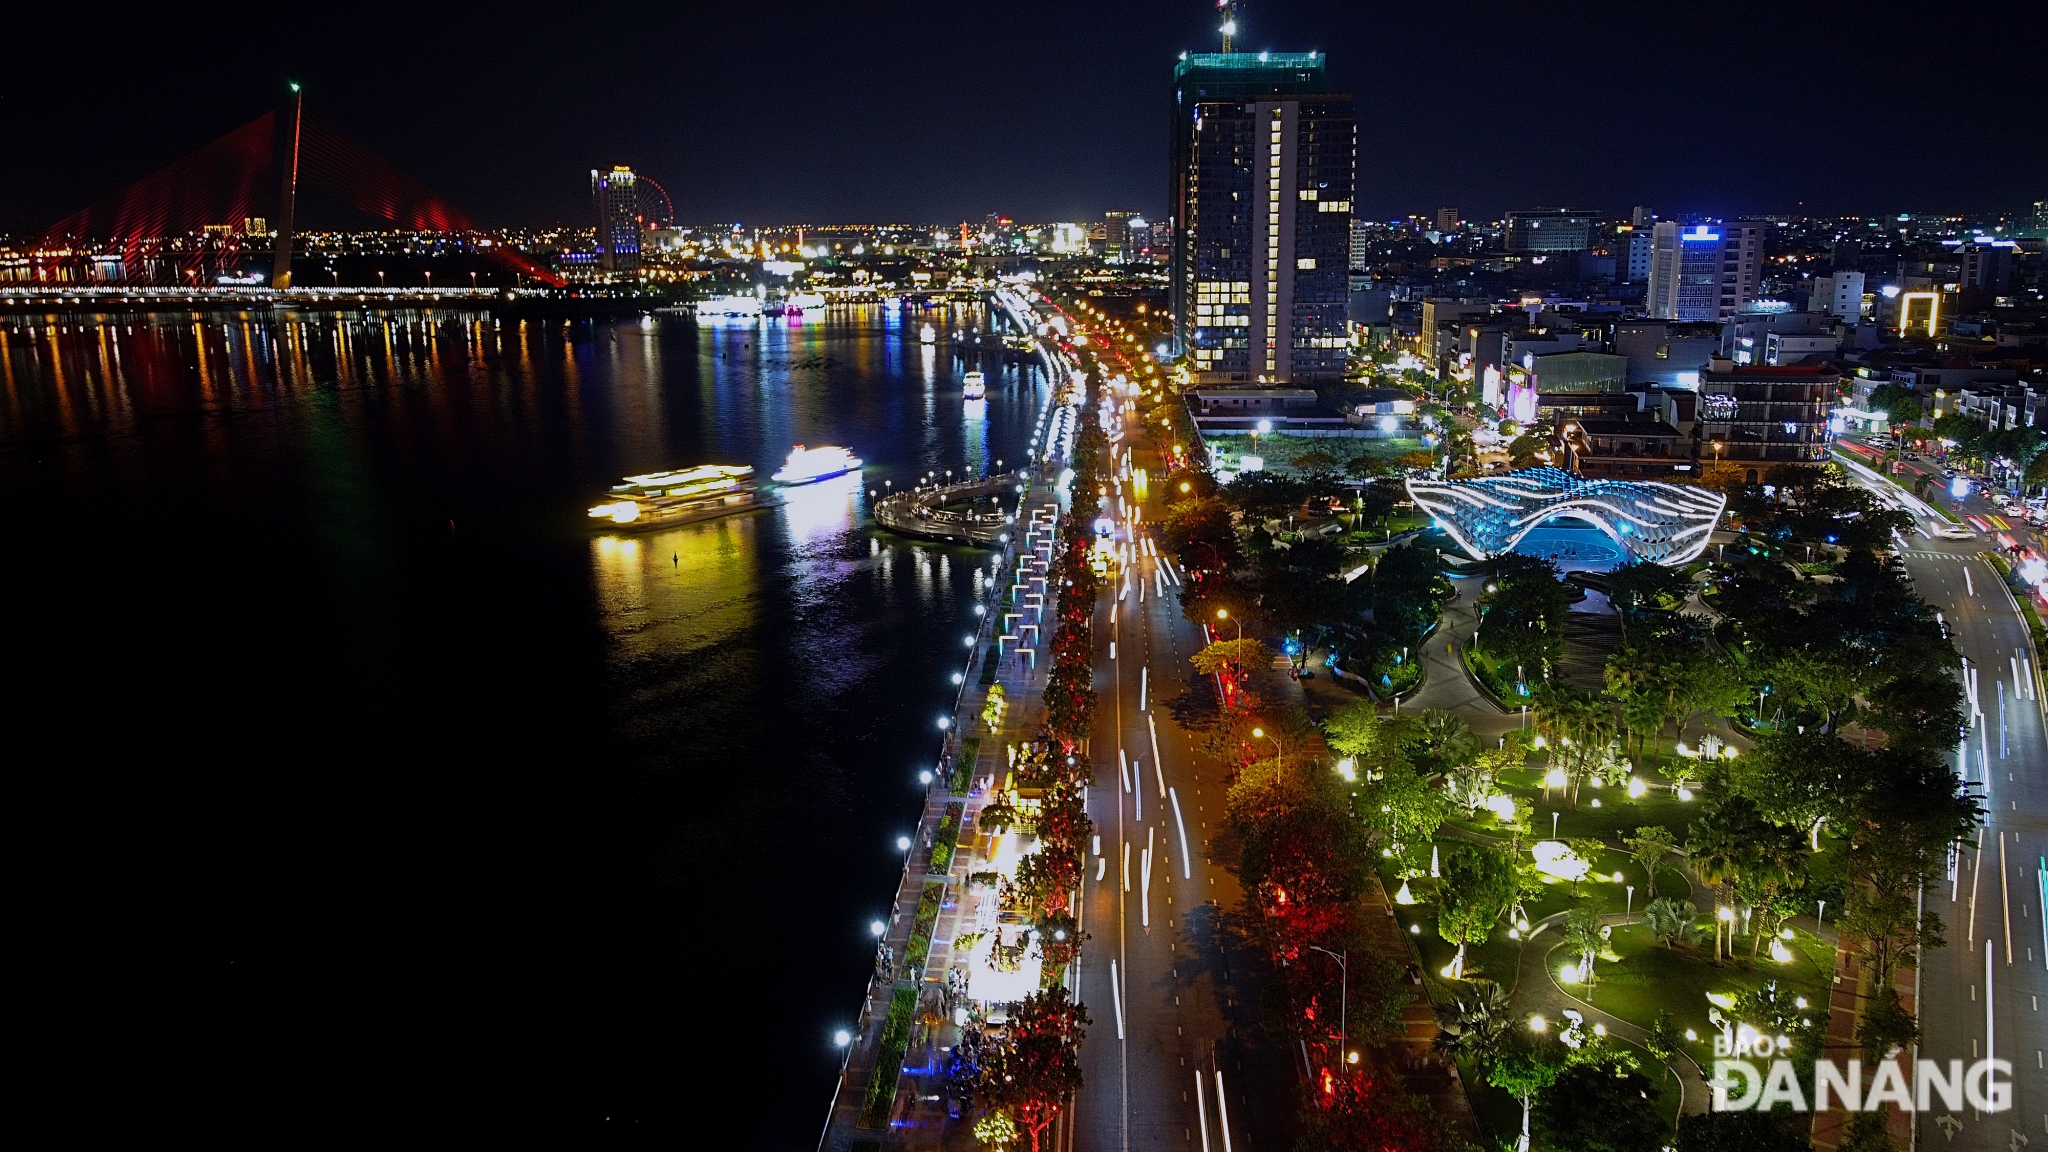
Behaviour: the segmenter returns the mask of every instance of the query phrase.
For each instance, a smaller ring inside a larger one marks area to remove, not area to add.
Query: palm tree
[[[1437,770],[1446,772],[1471,760],[1479,751],[1479,741],[1466,720],[1457,714],[1443,709],[1428,709],[1420,715],[1419,742]]]
[[[1650,902],[1644,912],[1644,925],[1651,935],[1664,943],[1668,949],[1676,942],[1691,942],[1700,933],[1696,926],[1698,911],[1692,901],[1661,897]]]
[[[1437,1051],[1448,1058],[1467,1056],[1483,1067],[1494,1059],[1513,1024],[1508,992],[1495,981],[1480,978],[1472,980],[1464,993],[1448,1002],[1432,1005],[1440,1029],[1433,1043]]]
[[[1715,962],[1722,960],[1722,922],[1729,925],[1728,946],[1732,956],[1732,914],[1724,915],[1724,907],[1732,913],[1734,885],[1750,861],[1749,821],[1742,819],[1742,807],[1749,802],[1735,796],[1706,811],[1689,829],[1691,840],[1688,847],[1695,870],[1706,884],[1718,889],[1715,912]]]
[[[1578,769],[1574,774],[1573,804],[1576,811],[1580,785],[1583,781],[1585,771],[1616,737],[1618,726],[1613,711],[1605,704],[1593,697],[1583,697],[1577,718],[1575,739],[1581,747]]]

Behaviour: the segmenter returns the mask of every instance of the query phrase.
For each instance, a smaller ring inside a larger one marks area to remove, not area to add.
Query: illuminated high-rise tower
[[[591,178],[596,228],[595,242],[600,267],[607,272],[634,273],[639,269],[642,222],[636,173],[629,167],[617,164],[608,173],[592,169]]]
[[[1346,356],[1347,274],[1355,156],[1355,122],[1352,96],[1328,90],[1322,53],[1228,52],[1184,55],[1175,68],[1170,165],[1171,278],[1176,352],[1189,355],[1197,383],[1281,384],[1341,380]],[[1234,4],[1225,10],[1232,33],[1236,33]]]

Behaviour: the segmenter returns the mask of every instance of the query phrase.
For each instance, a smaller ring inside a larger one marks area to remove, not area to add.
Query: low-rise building
[[[1820,464],[1828,454],[1830,412],[1835,406],[1839,371],[1831,364],[1739,366],[1730,359],[1716,356],[1700,371],[1698,407],[1693,436],[1693,456],[1715,473],[1732,466],[1743,469],[1745,482],[1756,483],[1769,468],[1781,464]]]
[[[1235,432],[1340,429],[1347,427],[1346,416],[1341,412],[1323,407],[1314,389],[1284,388],[1196,388],[1187,393],[1187,402],[1197,428],[1204,432]]]
[[[1860,318],[1863,310],[1865,278],[1863,272],[1838,269],[1829,275],[1817,277],[1812,281],[1807,308],[1808,312],[1825,314],[1844,320],[1854,322]]]

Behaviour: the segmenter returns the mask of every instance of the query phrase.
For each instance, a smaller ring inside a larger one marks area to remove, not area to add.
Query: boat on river
[[[773,480],[786,485],[800,485],[818,482],[859,470],[865,463],[844,447],[828,446],[812,448],[799,444],[793,447],[782,468],[773,475]]]
[[[628,477],[612,488],[608,500],[588,510],[588,515],[599,529],[634,531],[688,524],[771,506],[761,495],[751,465],[707,465]]]
[[[757,296],[737,295],[726,295],[700,302],[695,309],[700,316],[757,317],[763,312],[762,302]]]
[[[979,370],[970,370],[963,376],[963,399],[974,400],[984,399],[987,394],[987,389],[985,373]]]

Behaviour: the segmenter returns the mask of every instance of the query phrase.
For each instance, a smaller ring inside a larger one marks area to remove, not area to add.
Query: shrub
[[[862,1127],[881,1128],[887,1123],[908,1045],[910,1029],[917,1001],[917,988],[908,987],[896,989],[877,1048],[876,1059],[862,1116]]]
[[[949,873],[961,828],[964,806],[960,803],[950,803],[947,808],[935,835],[928,871],[930,875],[943,876]]]

